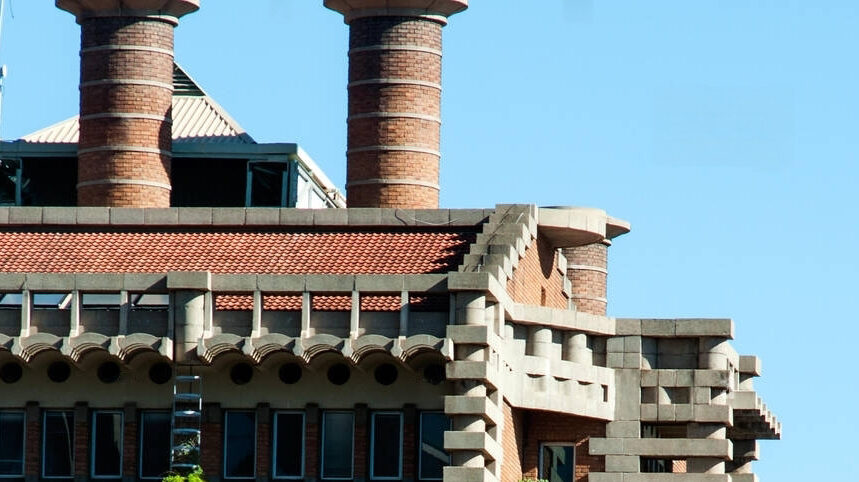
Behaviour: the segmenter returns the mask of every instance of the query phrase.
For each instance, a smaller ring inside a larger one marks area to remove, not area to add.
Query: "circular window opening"
[[[438,364],[431,364],[424,368],[423,374],[426,381],[433,385],[437,385],[444,381],[446,377],[444,365]]]
[[[107,384],[114,383],[119,379],[121,370],[119,365],[115,362],[109,361],[110,362],[105,362],[100,365],[97,370],[97,375],[100,381]]]
[[[238,385],[242,385],[246,384],[250,382],[253,376],[253,368],[247,363],[238,363],[231,368],[230,373],[230,377],[233,382]]]
[[[379,384],[387,386],[393,384],[397,380],[398,376],[398,371],[396,367],[392,364],[388,363],[383,364],[378,366],[374,371],[374,375],[375,379]]]
[[[342,385],[346,383],[350,379],[351,373],[350,369],[347,365],[342,363],[338,363],[330,367],[327,372],[327,377],[329,381],[333,384],[338,385]]]
[[[23,372],[22,368],[19,364],[12,362],[3,365],[0,369],[0,378],[4,382],[10,384],[14,383],[20,380],[22,376]]]
[[[172,367],[168,363],[164,362],[158,362],[151,366],[149,372],[149,377],[152,382],[156,384],[163,384],[168,382],[172,377]]]
[[[295,384],[301,379],[302,375],[302,369],[300,365],[296,363],[286,363],[280,367],[278,374],[281,381],[286,384]]]
[[[71,372],[71,368],[67,362],[57,361],[50,364],[47,370],[47,373],[50,380],[57,383],[61,383],[66,381],[69,377]]]

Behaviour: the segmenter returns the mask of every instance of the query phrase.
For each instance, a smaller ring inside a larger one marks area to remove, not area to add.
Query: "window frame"
[[[222,459],[222,478],[229,480],[244,480],[257,478],[257,466],[258,426],[257,414],[255,410],[248,410],[238,409],[236,410],[225,410],[224,413]],[[254,429],[253,440],[253,474],[250,476],[241,476],[227,475],[227,471],[229,426],[229,415],[238,413],[251,414],[253,417],[253,425]]]
[[[344,410],[327,410],[322,413],[321,435],[320,438],[321,443],[319,473],[319,480],[352,480],[355,476],[355,435],[356,419],[354,411]],[[325,439],[326,429],[325,431],[326,417],[329,414],[347,414],[352,416],[352,436],[351,445],[350,468],[350,475],[347,477],[326,477],[324,473],[325,463]]]
[[[166,415],[168,420],[168,426],[172,428],[172,422],[170,412],[166,411],[152,410],[146,410],[140,412],[138,435],[138,449],[137,470],[137,475],[140,480],[161,480],[164,478],[160,476],[144,476],[142,471],[143,471],[144,450],[143,441],[145,430],[145,420],[146,416],[155,414],[162,415]],[[172,434],[168,432],[167,442],[168,454],[168,471],[170,467],[172,446]]]
[[[427,478],[423,477],[422,456],[421,458],[422,452],[421,445],[423,438],[424,423],[423,418],[425,414],[431,414],[436,415],[440,414],[445,416],[448,421],[448,432],[452,427],[452,422],[451,420],[444,411],[439,411],[430,410],[426,411],[421,411],[419,415],[418,424],[418,435],[417,442],[418,446],[417,457],[417,470],[416,479],[424,481],[438,481],[443,480],[443,476],[438,478]],[[450,454],[448,454],[448,461],[447,466],[450,466]]]
[[[40,453],[41,459],[40,464],[41,472],[40,476],[44,479],[73,479],[75,475],[75,452],[74,448],[75,440],[75,414],[73,410],[44,410],[42,414],[41,441]],[[70,442],[71,454],[71,472],[67,475],[46,475],[45,470],[45,465],[46,461],[45,450],[47,445],[45,442],[47,425],[46,421],[49,414],[55,413],[60,413],[69,415],[71,420]]]
[[[22,416],[22,438],[21,463],[21,468],[22,472],[19,474],[7,474],[9,475],[0,474],[0,479],[19,479],[25,477],[27,456],[26,452],[27,436],[27,413],[23,410],[0,410],[0,414],[18,414]]]
[[[543,473],[544,454],[544,450],[546,446],[567,447],[572,448],[572,452],[573,458],[572,462],[573,470],[573,480],[570,482],[575,482],[576,450],[576,444],[573,442],[547,442],[549,441],[539,443],[538,466],[538,478],[542,480],[549,480],[548,475]]]
[[[271,464],[272,468],[272,479],[283,480],[299,480],[304,479],[306,467],[306,430],[307,418],[304,411],[288,410],[275,411],[273,415],[272,450]],[[286,476],[277,474],[277,453],[278,455],[277,445],[278,421],[279,415],[301,415],[301,461],[300,474],[297,476]]]
[[[403,464],[404,452],[403,448],[404,436],[404,415],[402,411],[398,411],[390,410],[386,411],[375,411],[371,412],[370,444],[369,477],[370,480],[400,480],[403,476]],[[376,415],[397,415],[399,419],[399,427],[398,431],[399,439],[399,455],[397,476],[393,477],[375,476],[375,452],[376,448],[375,443],[376,419]]]
[[[123,477],[124,461],[125,415],[123,410],[100,410],[93,410],[91,415],[90,442],[90,478],[99,480],[108,479],[115,479]],[[95,475],[96,463],[96,430],[97,418],[99,414],[104,414],[119,415],[120,432],[119,443],[119,473],[108,475]]]

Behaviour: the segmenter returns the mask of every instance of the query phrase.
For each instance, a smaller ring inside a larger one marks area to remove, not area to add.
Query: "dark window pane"
[[[170,432],[171,422],[169,413],[163,412],[142,413],[141,441],[140,454],[140,476],[146,478],[161,478],[169,470],[170,458],[170,445],[171,441]]]
[[[171,206],[184,207],[244,207],[247,178],[247,162],[239,159],[204,159],[174,158],[171,165]]]
[[[322,478],[352,479],[353,459],[354,415],[350,412],[325,412],[323,418],[322,476]]]
[[[48,159],[40,158],[32,158],[23,160],[21,188],[22,206],[75,206],[77,199],[77,160],[73,158]]]
[[[301,478],[302,474],[302,467],[304,456],[304,415],[299,413],[280,413],[276,415],[275,432],[274,473],[275,477],[290,477]]]
[[[382,478],[399,479],[401,475],[400,470],[401,466],[402,452],[401,414],[394,414],[378,413],[373,415],[373,436],[371,454],[373,464],[371,478]]]
[[[575,473],[574,454],[574,446],[544,445],[542,451],[540,477],[551,482],[573,482]]]
[[[19,179],[19,162],[12,160],[0,160],[0,204],[5,205],[15,205],[17,201],[17,186]]]
[[[0,412],[0,476],[23,476],[24,470],[24,436],[25,414],[22,412]]]
[[[444,450],[444,432],[450,429],[450,421],[444,413],[438,412],[423,412],[421,416],[421,431],[419,465],[420,479],[442,479],[443,473],[443,467],[449,465],[449,456]]]
[[[255,417],[254,412],[227,412],[226,417],[226,438],[224,459],[225,467],[225,476],[235,478],[255,478],[255,450],[256,446]]]
[[[48,477],[71,477],[74,464],[73,450],[74,428],[73,412],[46,412],[44,419],[43,452],[43,476]]]
[[[93,419],[94,426],[93,431],[92,475],[96,477],[115,476],[122,476],[122,445],[123,429],[122,414],[115,412],[96,412]]]
[[[286,163],[255,162],[250,164],[251,176],[251,201],[250,205],[256,207],[278,207],[284,205],[283,198],[284,176],[287,167]]]

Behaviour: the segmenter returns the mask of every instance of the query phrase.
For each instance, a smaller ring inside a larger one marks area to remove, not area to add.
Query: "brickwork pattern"
[[[101,182],[97,184],[85,184],[78,187],[78,204],[87,206],[170,207],[170,152],[172,144],[170,119],[172,102],[173,24],[156,19],[133,17],[90,17],[81,21],[81,77],[79,161],[78,183]],[[99,117],[111,113],[159,116],[164,120],[134,118]],[[147,152],[123,150],[128,147],[146,149]],[[105,180],[121,180],[127,183],[104,183]],[[151,50],[134,50],[135,46]]]
[[[222,422],[209,421],[201,425],[202,434],[201,441],[200,465],[204,473],[209,477],[220,476],[222,469],[222,453],[223,441]]]
[[[90,441],[89,436],[90,433],[88,416],[78,416],[80,413],[76,410],[74,421],[74,472],[75,476],[83,477],[85,481],[89,476],[89,455],[88,450]]]
[[[122,472],[125,477],[136,478],[137,474],[137,463],[139,454],[138,449],[138,424],[137,415],[130,417],[126,416],[124,422],[123,445],[123,465]]]
[[[28,411],[26,423],[25,475],[29,477],[39,477],[41,469],[41,426],[42,420],[41,415],[38,410]]]
[[[594,243],[589,245],[564,249],[563,253],[568,263],[567,275],[572,285],[573,300],[578,310],[584,312],[601,315],[606,315],[606,301],[599,300],[591,298],[606,298],[607,290],[607,263],[607,246],[602,243]],[[597,268],[597,270],[579,268],[584,266]]]
[[[540,412],[524,412],[525,438],[523,465],[523,476],[537,478],[538,471],[540,444],[545,443],[571,443],[575,445],[575,480],[579,482],[586,481],[590,472],[603,472],[605,467],[605,456],[595,456],[589,455],[589,438],[594,437],[605,437],[605,423],[607,422],[558,413]]]
[[[441,79],[441,56],[436,52],[441,50],[441,24],[427,19],[391,16],[359,18],[351,22],[350,29],[349,104],[347,190],[347,202],[350,207],[438,208],[438,200],[438,159],[440,124],[439,120],[441,95],[440,88],[425,83],[440,85]],[[401,116],[380,116],[375,113],[415,114],[436,119]],[[430,185],[396,184],[396,180],[409,180]],[[374,146],[396,146],[400,148],[418,148],[414,151],[397,149],[374,148]],[[352,184],[367,182],[376,179],[389,180],[389,183]],[[418,49],[401,50],[414,47]]]
[[[273,446],[271,442],[272,428],[270,421],[266,420],[258,420],[257,431],[257,441],[256,458],[257,456],[256,470],[257,480],[268,479],[272,470],[272,454]]]
[[[527,249],[524,257],[522,257],[507,284],[507,290],[514,301],[525,304],[540,305],[561,309],[567,309],[568,299],[563,291],[563,277],[557,269],[557,255],[555,250],[542,239],[536,239]]]
[[[305,425],[305,480],[316,480],[319,476],[319,469],[318,464],[320,453],[320,446],[321,442],[320,433],[321,428],[320,419],[321,414],[318,408],[309,406],[306,414]]]
[[[502,446],[504,455],[501,472],[502,472],[501,482],[516,482],[521,479],[523,472],[522,455],[522,451],[524,447],[524,433],[525,429],[523,415],[522,411],[512,408],[509,404],[505,402],[502,407],[504,415],[504,427],[502,437]]]

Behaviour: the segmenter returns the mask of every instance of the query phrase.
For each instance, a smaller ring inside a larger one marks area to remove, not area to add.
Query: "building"
[[[616,319],[606,315],[607,254],[612,241],[630,230],[629,224],[598,209],[501,204],[486,210],[438,209],[439,117],[442,28],[449,16],[467,8],[466,0],[325,0],[324,5],[343,14],[350,27],[350,55],[347,208],[325,177],[296,145],[257,145],[173,62],[172,32],[180,17],[199,8],[197,0],[58,0],[56,5],[75,14],[82,27],[80,116],[2,147],[4,206],[0,213],[0,477],[9,479],[156,480],[172,464],[200,461],[208,480],[376,480],[517,481],[528,476],[558,481],[755,481],[750,465],[758,456],[757,440],[779,438],[780,426],[753,390],[761,361],[731,349],[732,320],[676,319]],[[210,119],[205,128],[191,120]]]

